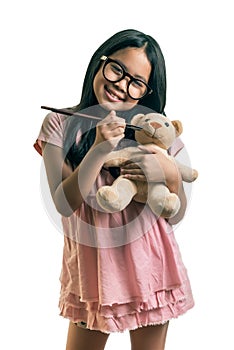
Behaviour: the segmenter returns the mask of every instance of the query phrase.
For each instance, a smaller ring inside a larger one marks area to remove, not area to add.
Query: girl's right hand
[[[96,129],[96,137],[94,142],[94,146],[99,145],[103,142],[103,148],[107,151],[109,152],[113,150],[121,139],[124,137],[125,128],[126,124],[124,119],[117,116],[115,111],[111,111],[104,119],[97,124]]]

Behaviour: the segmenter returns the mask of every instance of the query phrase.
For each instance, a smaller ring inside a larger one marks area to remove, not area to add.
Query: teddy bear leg
[[[178,196],[174,193],[171,193],[168,189],[164,184],[151,184],[153,185],[149,185],[149,188],[148,203],[152,211],[158,216],[160,216],[166,218],[170,218],[176,215],[180,208],[180,200]]]
[[[96,197],[97,201],[101,208],[110,213],[117,212],[123,210],[131,201],[134,196],[137,192],[137,188],[135,184],[130,180],[124,178],[120,176],[115,180],[111,186],[102,186],[97,192]]]

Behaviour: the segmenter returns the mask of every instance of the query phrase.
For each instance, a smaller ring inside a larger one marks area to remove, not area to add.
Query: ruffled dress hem
[[[102,305],[97,301],[81,301],[80,297],[72,293],[66,293],[62,294],[59,302],[60,316],[68,319],[74,323],[85,323],[87,329],[99,331],[108,334],[118,332],[130,331],[139,328],[152,325],[159,325],[164,324],[171,320],[176,318],[185,313],[195,305],[189,289],[190,289],[189,281],[185,281],[182,287],[166,291],[160,291],[156,292],[149,297],[147,302],[144,298],[138,297],[133,301],[120,304],[116,303],[111,305]]]

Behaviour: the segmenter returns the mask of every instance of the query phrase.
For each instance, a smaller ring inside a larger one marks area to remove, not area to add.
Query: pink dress
[[[113,183],[113,179],[110,173],[103,168],[87,199],[78,210],[69,217],[62,217],[64,236],[63,264],[60,278],[61,284],[61,291],[59,303],[61,315],[75,323],[83,321],[87,324],[87,328],[108,333],[135,329],[139,327],[164,323],[183,314],[188,310],[193,307],[194,303],[186,269],[182,261],[172,228],[163,218],[156,217],[151,211],[148,206],[132,201],[126,209],[120,212],[112,214],[104,213],[96,202],[95,193],[101,185]],[[48,142],[63,148],[64,130],[67,120],[66,116],[54,113],[49,113],[44,120],[35,148],[40,152],[41,148],[41,141]],[[172,154],[176,153],[181,147],[181,141],[177,140],[173,147]]]

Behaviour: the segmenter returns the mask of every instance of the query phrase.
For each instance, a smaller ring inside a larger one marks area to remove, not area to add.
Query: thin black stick
[[[77,116],[91,119],[96,120],[103,120],[99,117],[93,116],[85,114],[78,112],[76,112],[74,113],[66,109],[59,109],[51,107],[43,106],[41,106],[41,109],[49,110],[53,112],[65,115],[72,116]],[[126,124],[126,127],[135,130],[142,130],[142,127],[137,126],[129,124]]]

